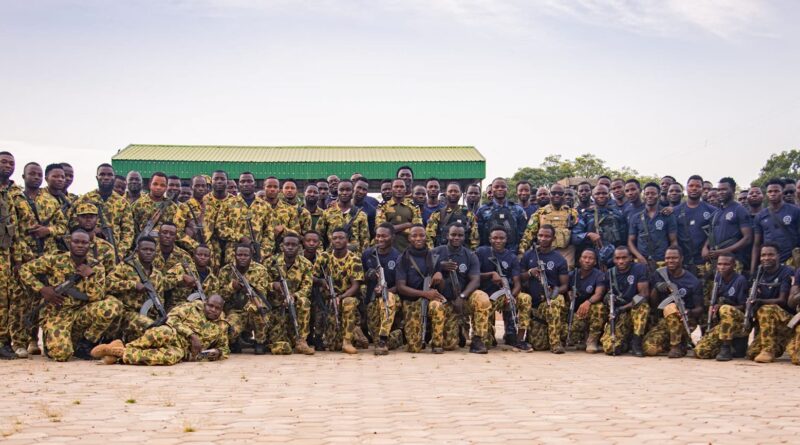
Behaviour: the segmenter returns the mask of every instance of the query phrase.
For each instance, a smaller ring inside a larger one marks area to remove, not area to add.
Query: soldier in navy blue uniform
[[[673,214],[676,218],[678,243],[683,255],[685,265],[693,274],[697,275],[698,266],[703,266],[702,249],[706,242],[712,216],[718,209],[701,200],[703,179],[698,175],[691,175],[687,182],[687,200],[673,208]]]
[[[571,331],[567,333],[570,341],[564,338],[565,345],[577,344],[579,349],[585,349],[585,342],[589,334],[596,339],[601,337],[604,321],[603,316],[590,318],[590,313],[599,311],[602,315],[603,300],[607,287],[605,280],[605,274],[597,268],[597,254],[595,250],[590,248],[583,251],[578,261],[578,267],[569,273],[569,286],[570,306],[574,297],[575,309]],[[592,320],[596,323],[591,324]]]
[[[735,271],[735,259],[732,253],[723,253],[717,257],[716,265],[718,274],[716,303],[711,309],[712,317],[718,316],[719,322],[706,332],[695,348],[695,357],[705,359],[715,358],[719,361],[729,361],[735,356],[744,357],[748,339],[743,330],[744,310],[747,297],[748,286],[746,278]]]
[[[394,328],[396,315],[400,305],[400,301],[395,284],[396,270],[401,253],[393,247],[394,227],[391,223],[383,223],[376,229],[375,246],[366,249],[362,255],[362,262],[365,272],[368,321],[368,331],[373,339],[377,339],[375,343],[375,355],[387,355],[389,349],[394,349],[402,345],[402,334],[399,328]],[[382,267],[388,293],[388,306],[383,300],[378,271]]]
[[[645,199],[645,208],[641,211],[633,214],[629,219],[628,240],[628,247],[638,262],[648,265],[648,271],[651,275],[655,273],[655,268],[662,265],[658,262],[663,263],[666,249],[670,246],[677,246],[677,226],[674,215],[665,215],[658,206],[659,192],[659,186],[654,183],[648,183],[645,187],[644,193]]]
[[[609,189],[603,185],[597,185],[593,191],[594,204],[593,208],[581,214],[577,224],[573,227],[571,236],[572,244],[576,245],[578,252],[591,247],[599,252],[598,264],[604,267],[613,267],[613,253],[616,246],[627,244],[627,223],[620,210],[609,205]],[[599,220],[599,225],[595,223]]]
[[[771,243],[777,245],[779,253],[779,261],[795,267],[799,266],[793,258],[793,252],[800,240],[800,209],[794,205],[785,203],[783,199],[783,182],[778,179],[773,179],[767,182],[767,194],[768,206],[756,215],[754,221],[754,239],[751,264],[751,273],[754,273],[760,257],[760,249],[763,244]]]
[[[794,274],[794,269],[779,262],[779,246],[772,243],[765,243],[760,250],[760,261],[761,273],[754,279],[757,283],[755,313],[752,325],[757,327],[754,339],[747,351],[747,358],[759,363],[768,363],[781,356],[791,340],[792,333],[787,324],[796,311],[796,307],[790,307],[787,302]]]
[[[724,253],[733,254],[740,267],[749,268],[750,248],[753,238],[752,220],[746,209],[732,198],[736,188],[736,182],[731,178],[726,177],[721,179],[718,186],[720,202],[720,206],[710,220],[709,236],[703,248],[702,254],[705,259],[712,262],[720,255]]]
[[[480,245],[489,245],[489,236],[491,229],[502,226],[508,235],[507,249],[516,252],[520,241],[527,226],[527,220],[525,212],[520,206],[506,200],[507,182],[504,178],[497,178],[492,181],[492,200],[479,208],[476,216],[480,238]]]

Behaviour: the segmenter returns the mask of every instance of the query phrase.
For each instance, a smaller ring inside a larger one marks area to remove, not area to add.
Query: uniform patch
[[[730,211],[731,212],[726,213],[725,218],[727,221],[731,221],[732,220],[734,216],[734,212]]]
[[[732,286],[728,291],[727,293],[729,297],[733,297],[735,294],[735,290]]]
[[[459,264],[458,271],[462,273],[466,273],[467,271],[467,265],[462,263],[463,264]]]
[[[791,216],[789,215],[785,215],[782,220],[785,225],[790,225],[792,220]]]
[[[589,294],[593,293],[594,288],[592,285],[588,285],[585,290],[587,294]]]
[[[501,261],[501,265],[503,269],[507,269],[509,268],[509,264],[505,261]]]
[[[678,294],[682,296],[680,297],[685,297],[687,293],[687,290],[683,288],[681,288],[678,290]]]
[[[711,215],[710,212],[706,211],[704,212],[703,213],[703,218],[706,220],[710,219]]]
[[[627,277],[627,281],[629,285],[633,285],[634,281],[635,281],[635,277],[632,275],[628,275]]]
[[[655,226],[656,230],[663,230],[664,225],[664,221],[662,220],[658,220],[655,222]]]
[[[553,270],[555,265],[553,261],[548,261],[550,262],[547,262],[546,266],[548,270]]]
[[[387,268],[391,270],[394,270],[396,266],[396,262],[394,260],[390,260],[387,264]]]

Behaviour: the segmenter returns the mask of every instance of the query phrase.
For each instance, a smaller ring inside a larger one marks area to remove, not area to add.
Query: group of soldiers
[[[800,266],[800,208],[795,205],[795,184],[775,179],[734,199],[738,187],[732,178],[722,178],[716,186],[692,175],[684,187],[668,176],[656,184],[605,177],[570,188],[558,184],[534,189],[526,180],[516,183],[517,204],[508,200],[508,181],[497,177],[482,196],[481,187],[431,179],[415,184],[412,167],[399,167],[396,178],[381,183],[382,202],[368,195],[369,181],[360,174],[341,179],[335,176],[306,184],[301,197],[296,181],[269,177],[261,181],[248,171],[232,179],[224,170],[196,176],[188,184],[158,171],[146,183],[137,171],[118,176],[109,163],[96,168],[97,189],[78,197],[69,192],[74,170],[69,164],[24,165],[22,187],[10,181],[16,165],[12,154],[0,153],[0,359],[14,359],[42,353],[59,362],[73,357],[107,363],[170,365],[185,360],[218,360],[247,349],[256,354],[313,354],[320,349],[355,354],[372,346],[375,355],[386,355],[392,349],[439,354],[468,346],[470,352],[484,354],[498,344],[494,326],[498,312],[504,319],[502,341],[515,351],[564,353],[566,348],[617,355],[684,357],[691,348],[695,357],[725,361],[739,356],[768,363],[786,352],[800,365],[800,331],[797,327],[800,284],[792,266]],[[692,334],[699,327],[701,337],[695,345]]]

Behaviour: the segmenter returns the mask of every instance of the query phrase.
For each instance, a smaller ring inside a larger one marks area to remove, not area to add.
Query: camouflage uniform
[[[176,264],[169,270],[165,276],[165,282],[174,285],[172,297],[176,305],[186,302],[189,295],[196,292],[196,286],[186,287],[182,284],[184,275],[188,275],[192,272],[196,278],[200,278],[204,294],[208,297],[219,292],[220,283],[217,277],[209,267],[208,272],[204,277],[200,275],[193,260],[187,262],[191,271],[186,271],[180,262]]]
[[[160,225],[165,222],[172,222],[179,206],[164,196],[162,201],[154,201],[150,194],[140,196],[142,197],[130,206],[133,217],[134,226],[137,236],[143,231],[149,220],[155,213],[160,206],[165,205],[164,209],[161,214],[153,229],[157,233],[160,229]],[[167,203],[163,203],[166,199]]]
[[[220,199],[215,197],[212,192],[203,197],[205,211],[204,220],[204,232],[206,243],[210,247],[212,254],[212,263],[216,271],[234,259],[228,253],[228,244],[234,244],[240,240],[231,238],[236,235],[229,229],[227,220],[229,211],[229,205],[235,198],[226,194],[224,198]],[[237,216],[242,216],[241,210]]]
[[[375,223],[376,227],[385,222],[397,225],[407,223],[422,224],[422,219],[420,210],[413,202],[410,198],[404,198],[399,204],[394,198],[378,206]],[[408,237],[408,229],[401,232],[396,233],[394,239],[394,247],[402,252],[406,249],[409,244]]]
[[[717,291],[719,308],[718,313],[719,322],[705,333],[694,349],[695,357],[706,359],[715,358],[719,352],[722,342],[730,342],[737,338],[746,338],[748,334],[744,332],[744,314],[738,307],[743,307],[746,302],[747,281],[741,274],[735,273],[727,284],[724,279],[720,280]]]
[[[136,291],[136,285],[141,282],[140,278],[133,267],[127,263],[120,263],[106,279],[108,293],[117,297],[123,304],[123,311],[118,322],[110,331],[109,338],[117,338],[125,340],[132,340],[141,336],[144,332],[154,321],[150,316],[141,315],[139,312],[148,297],[145,291]],[[162,274],[154,265],[148,277],[163,304],[163,295],[164,279]]]
[[[283,225],[284,231],[289,230],[301,235],[304,234],[312,229],[311,218],[309,211],[304,208],[301,204],[291,204],[280,198],[276,206],[268,206],[275,210],[272,219],[272,226],[273,228],[279,225]]]
[[[203,222],[205,218],[205,210],[204,203],[199,202],[196,198],[192,197],[187,202],[179,204],[175,214],[174,221],[177,231],[177,238],[176,243],[180,247],[188,252],[193,252],[195,248],[201,244],[198,239],[203,240],[203,244],[207,244],[208,241],[206,237],[205,228]],[[186,228],[191,222],[197,231],[198,223],[203,229],[203,233],[190,236],[186,233]]]
[[[99,342],[105,332],[122,313],[122,305],[119,300],[105,293],[105,273],[102,264],[97,264],[92,268],[94,272],[89,278],[83,278],[74,287],[88,297],[88,302],[81,301],[65,294],[62,306],[46,305],[41,314],[44,345],[48,356],[57,361],[67,361],[74,352],[74,344],[81,337],[93,343]],[[24,265],[20,270],[20,278],[27,287],[38,294],[45,285],[36,276],[45,275],[54,286],[63,282],[78,271],[68,252],[40,257]]]
[[[350,226],[349,239],[349,249],[359,255],[369,246],[370,240],[367,216],[361,208],[353,207],[347,212],[342,212],[339,206],[339,202],[335,201],[324,211],[316,226],[316,231],[322,234],[324,245],[329,245],[330,238],[334,229],[342,227]]]
[[[224,359],[229,356],[228,337],[227,338],[228,324],[222,315],[216,321],[209,320],[205,315],[203,302],[198,300],[192,303],[181,305],[170,312],[166,324],[161,326],[149,329],[138,339],[125,345],[122,360],[124,364],[139,365],[174,365],[181,361],[191,359],[191,335],[197,335],[201,341],[203,350],[215,348],[220,351],[219,359]]]
[[[753,326],[755,326],[754,340],[750,345],[747,351],[747,358],[752,360],[763,350],[771,352],[775,358],[782,356],[793,335],[787,324],[795,311],[785,305],[763,304],[756,307]],[[782,295],[789,295],[793,278],[793,270],[789,266],[779,265],[776,271],[770,272],[764,271],[757,286],[756,301],[774,299]]]
[[[68,213],[69,221],[69,227],[74,227],[78,225],[76,209],[80,203],[91,203],[102,210],[102,217],[98,216],[98,228],[102,227],[104,219],[109,226],[111,226],[116,244],[120,261],[132,248],[135,234],[133,216],[130,205],[125,198],[113,192],[105,202],[101,197],[98,190],[94,190],[78,198]]]
[[[16,347],[26,347],[28,335],[22,324],[22,320],[26,311],[30,306],[30,298],[20,284],[15,268],[34,258],[34,254],[31,250],[26,239],[30,237],[21,229],[30,227],[35,223],[35,219],[29,207],[25,201],[22,188],[10,181],[6,187],[0,186],[0,200],[5,203],[4,208],[8,211],[8,215],[0,215],[2,227],[0,231],[0,294],[0,345],[10,345],[14,343]]]
[[[532,298],[532,320],[528,332],[528,341],[534,349],[538,351],[550,349],[554,351],[561,342],[562,337],[566,331],[566,321],[567,313],[564,295],[559,295],[551,299],[548,305],[544,296],[544,290],[538,278],[530,277],[528,281],[528,291]],[[560,287],[561,277],[568,274],[568,266],[563,256],[555,250],[540,254],[533,250],[529,250],[523,257],[520,263],[521,270],[539,269],[539,259],[544,263],[544,271],[548,285],[551,290]]]
[[[170,276],[169,271],[174,267],[184,261],[192,263],[194,259],[185,251],[175,245],[168,258],[164,258],[162,251],[158,247],[152,266],[160,271],[164,279],[163,292],[165,310],[169,311],[177,304],[184,301],[174,299],[174,294],[179,284],[178,280],[174,280],[175,276]],[[180,279],[182,282],[182,275]]]
[[[325,209],[321,208],[321,207],[317,206],[313,212],[306,207],[306,210],[310,212],[309,213],[311,218],[311,223],[312,221],[311,227],[316,228],[319,220],[323,214]]]
[[[528,250],[536,238],[538,231],[541,226],[549,224],[555,227],[555,237],[553,241],[553,246],[567,261],[568,266],[571,268],[575,262],[575,247],[571,243],[571,232],[573,227],[579,222],[578,211],[563,205],[557,210],[551,203],[538,209],[529,219],[528,225],[522,237],[519,248],[521,254]]]
[[[333,308],[329,309],[326,322],[327,326],[324,333],[325,343],[329,350],[341,350],[343,339],[352,343],[356,327],[360,326],[358,307],[358,297],[354,296],[343,298],[339,297],[351,287],[351,280],[364,281],[363,268],[360,258],[355,253],[348,251],[343,258],[336,258],[333,252],[326,251],[319,254],[314,267],[314,276],[320,278],[329,274],[332,279],[335,293],[340,300],[338,312],[339,312],[338,329]],[[326,305],[331,306],[330,296],[326,289],[322,293]]]
[[[267,342],[267,330],[270,316],[261,312],[254,302],[249,300],[244,290],[234,291],[232,284],[236,279],[232,269],[234,264],[227,264],[219,271],[220,294],[225,301],[225,312],[231,331],[228,339],[232,342],[238,341],[240,334],[246,331],[253,330],[255,342],[263,344]],[[269,288],[268,275],[266,267],[252,260],[247,271],[242,274],[254,290],[262,295],[267,296]]]
[[[46,188],[42,188],[34,198],[30,199],[25,199],[25,204],[31,207],[31,213],[36,216],[30,223],[48,226],[51,234],[42,240],[42,249],[39,250],[37,239],[32,236],[26,234],[31,227],[20,226],[20,234],[28,245],[29,250],[38,257],[45,254],[53,254],[59,252],[59,248],[56,241],[67,233],[67,221],[65,216],[61,210],[61,205],[58,199],[51,194]]]
[[[455,210],[445,206],[431,214],[426,225],[427,244],[430,249],[447,244],[447,233],[440,233],[440,222],[442,219],[442,213],[445,213],[444,219],[445,227],[442,227],[443,231],[448,226],[457,223],[464,225],[467,230],[465,241],[469,243],[469,247],[474,250],[478,248],[480,240],[479,236],[477,220],[474,214],[464,206],[458,206]],[[454,212],[458,212],[454,217]]]
[[[287,270],[284,254],[272,256],[267,266],[268,283],[280,282],[282,276],[286,279],[287,285],[294,299],[299,334],[299,338],[306,339],[310,331],[311,299],[313,264],[300,254],[296,257],[291,267]],[[293,345],[298,337],[295,331],[287,306],[285,297],[282,293],[276,292],[270,287],[269,296],[273,309],[270,313],[270,323],[268,331],[268,340],[273,354],[291,353],[291,348],[286,347]]]
[[[643,341],[643,350],[645,355],[652,356],[668,351],[670,347],[681,345],[691,340],[684,326],[674,303],[665,306],[661,315],[664,317],[656,317],[657,321],[646,335]],[[702,305],[702,286],[700,282],[693,274],[685,270],[680,278],[669,275],[671,282],[677,286],[687,312],[698,306]],[[665,281],[661,275],[657,274],[656,284]],[[662,300],[670,296],[656,290]],[[696,325],[695,320],[687,321],[691,325]],[[687,314],[690,318],[694,318]]]

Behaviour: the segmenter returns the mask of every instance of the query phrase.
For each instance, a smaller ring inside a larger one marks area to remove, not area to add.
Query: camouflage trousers
[[[787,353],[790,355],[792,363],[795,365],[800,365],[800,325],[795,327],[792,338],[787,347]]]
[[[11,341],[15,348],[20,347],[25,348],[31,339],[38,334],[39,323],[34,327],[26,327],[24,321],[25,317],[33,308],[33,302],[38,300],[38,295],[30,289],[21,285],[18,280],[14,280],[9,291],[12,298],[12,309],[9,315],[9,326]]]
[[[187,340],[179,335],[171,326],[163,325],[146,330],[142,336],[135,340],[126,344],[122,358],[122,363],[132,365],[173,365],[179,363],[187,355],[189,348],[189,344]]]
[[[43,310],[42,328],[45,350],[48,356],[55,361],[68,361],[74,351],[74,345],[81,337],[93,343],[99,343],[104,333],[121,314],[123,309],[122,303],[114,297],[107,297],[102,300],[85,304],[76,308],[64,308],[58,309],[50,305]]]
[[[623,353],[627,351],[630,344],[630,336],[635,335],[641,337],[645,337],[650,309],[649,304],[643,303],[638,306],[618,315],[615,322],[615,337],[613,342],[611,336],[611,328],[610,323],[607,323],[608,315],[608,308],[604,305],[602,312],[603,321],[605,326],[601,340],[604,353],[610,355]]]
[[[528,333],[528,341],[535,350],[540,351],[554,348],[561,343],[562,334],[565,333],[566,310],[565,299],[562,294],[551,300],[549,305],[545,302],[541,302],[537,307],[532,309],[533,316]]]
[[[226,315],[226,319],[230,325],[229,332],[229,342],[233,343],[237,341],[242,333],[248,331],[253,331],[255,343],[267,343],[267,326],[269,319],[269,313],[265,317],[256,312],[255,308],[246,306],[245,310],[230,310]]]
[[[506,296],[502,295],[494,300],[490,300],[492,305],[488,318],[487,333],[483,339],[484,343],[488,346],[496,344],[495,323],[495,313],[500,312],[506,313],[510,311]],[[526,293],[519,293],[516,298],[516,307],[518,322],[517,330],[521,330],[526,331],[530,325],[532,305],[532,297]],[[509,316],[508,320],[511,320]]]
[[[577,314],[577,306],[573,321],[572,328],[569,336],[571,345],[585,343],[589,335],[594,335],[599,339],[602,334],[603,329],[607,316],[607,310],[601,301],[590,305],[588,314],[584,318],[580,318]],[[566,344],[567,323],[561,340]],[[569,315],[567,309],[567,320]]]
[[[389,349],[395,349],[401,346],[403,342],[401,329],[393,329],[401,304],[400,298],[395,293],[388,292],[388,316],[382,297],[379,296],[367,305],[368,318],[367,323],[369,332],[372,339],[376,341],[381,337],[388,337],[387,345]]]
[[[781,357],[792,339],[794,333],[788,328],[787,324],[791,318],[790,314],[778,305],[768,304],[760,307],[755,313],[756,325],[757,326],[754,340],[749,347],[747,351],[746,357],[751,360],[763,350],[769,351],[776,357]]]
[[[282,306],[275,305],[273,309],[267,313],[267,320],[266,337],[265,342],[269,347],[273,355],[287,355],[292,353],[292,347],[295,345],[297,338],[307,339],[310,329],[311,303],[307,298],[299,297],[295,297],[295,309],[297,317],[297,330],[299,334],[295,331],[295,327],[288,309]]]
[[[733,306],[729,305],[721,305],[718,312],[719,318],[719,323],[713,326],[710,331],[706,332],[694,349],[696,358],[707,359],[715,358],[720,351],[720,347],[723,341],[731,341],[736,337],[747,337],[743,329],[744,315],[740,310]]]
[[[360,322],[360,316],[358,310],[358,299],[354,297],[347,297],[341,299],[338,310],[338,320],[332,307],[330,307],[330,302],[326,300],[329,305],[329,313],[326,321],[327,325],[324,334],[324,342],[327,348],[332,351],[341,351],[343,339],[352,342],[354,335],[355,328],[359,326]]]
[[[145,331],[149,327],[153,324],[154,320],[146,316],[139,314],[138,310],[134,310],[123,305],[122,310],[120,315],[109,330],[104,338],[109,339],[121,339],[125,342],[131,341],[140,337]]]
[[[673,312],[668,315],[661,318],[645,336],[643,342],[643,351],[646,356],[653,356],[667,352],[672,346],[676,346],[682,344],[689,339],[681,320],[677,312]],[[675,304],[669,304],[664,310],[667,312],[672,312],[669,308]]]
[[[463,314],[456,313],[452,303],[430,302],[430,315],[432,336],[431,341],[433,347],[441,347],[445,350],[455,350],[459,345],[459,332],[462,327],[468,327],[470,317],[472,321],[472,335],[484,339],[488,333],[489,317],[492,307],[489,297],[485,292],[476,289],[464,302]]]
[[[14,297],[12,293],[12,287],[16,281],[13,277],[9,251],[5,250],[0,250],[0,345],[11,345],[11,332],[10,334],[12,308],[14,301]]]
[[[402,304],[404,319],[404,325],[403,329],[407,352],[417,353],[423,351],[424,347],[424,340],[422,337],[422,313],[423,299],[420,298],[415,301],[404,301]],[[428,302],[427,315],[428,324],[433,324],[433,313],[443,311],[443,305],[438,302]],[[444,317],[440,316],[436,318],[441,322]]]

